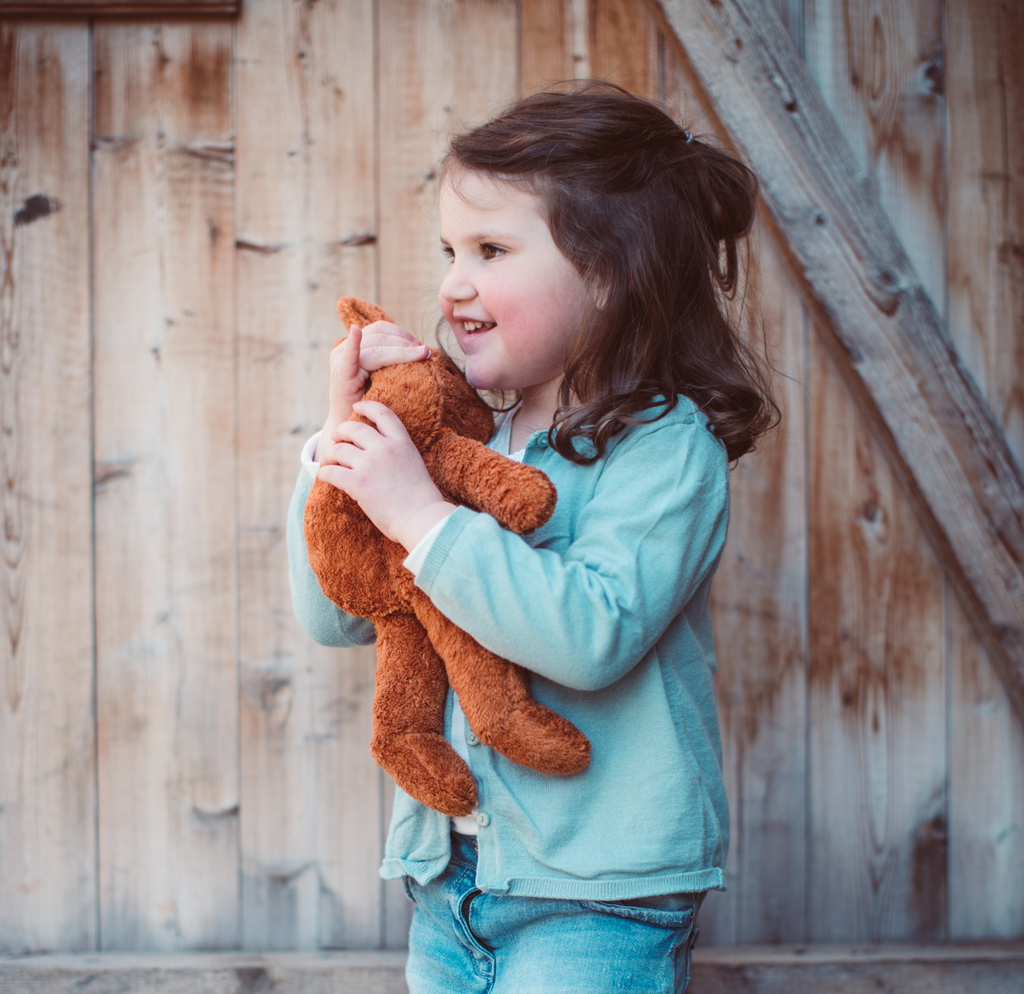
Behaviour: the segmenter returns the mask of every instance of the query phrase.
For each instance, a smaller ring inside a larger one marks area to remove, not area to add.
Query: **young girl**
[[[727,533],[729,463],[747,452],[775,414],[758,366],[723,313],[723,299],[737,284],[737,244],[752,224],[757,183],[745,166],[684,131],[656,107],[608,84],[589,84],[570,92],[536,94],[453,142],[443,167],[440,197],[441,245],[451,263],[440,288],[440,306],[463,353],[468,381],[480,390],[518,391],[519,404],[500,418],[491,448],[543,469],[557,486],[558,504],[549,524],[525,538],[505,531],[490,516],[445,502],[397,417],[384,406],[360,400],[367,370],[425,357],[429,351],[399,327],[380,323],[352,333],[331,355],[330,413],[323,432],[309,441],[288,524],[295,613],[313,639],[336,646],[374,642],[372,625],[341,613],[321,592],[306,559],[301,517],[314,475],[349,492],[383,533],[409,550],[406,565],[436,607],[490,650],[530,670],[534,697],[574,723],[593,743],[589,768],[571,777],[548,776],[514,764],[479,742],[452,698],[445,733],[473,770],[480,798],[473,817],[450,819],[398,791],[381,876],[403,880],[414,906],[407,973],[410,992],[681,992],[687,984],[696,913],[707,890],[721,887],[729,832],[716,707],[709,592]],[[376,426],[347,422],[353,409]]]

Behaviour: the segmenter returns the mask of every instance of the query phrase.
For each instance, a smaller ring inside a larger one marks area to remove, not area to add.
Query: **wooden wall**
[[[513,97],[559,77],[606,76],[661,102],[702,135],[719,126],[655,8],[634,0],[246,0],[240,19],[0,20],[0,396],[4,526],[0,592],[0,950],[401,948],[409,915],[402,891],[376,877],[391,789],[367,756],[373,653],[315,647],[291,619],[282,528],[301,443],[324,418],[327,353],[339,332],[332,303],[342,292],[377,299],[413,330],[430,335],[436,321],[435,164],[447,133],[483,119]],[[886,463],[824,351],[768,223],[750,251],[744,322],[769,340],[785,419],[780,433],[734,472],[734,524],[713,597],[720,658],[719,693],[734,830],[725,892],[711,895],[702,914],[702,943],[910,940],[1024,936],[1024,734]],[[1024,457],[1024,14],[999,0],[778,0],[778,9],[1018,456]]]

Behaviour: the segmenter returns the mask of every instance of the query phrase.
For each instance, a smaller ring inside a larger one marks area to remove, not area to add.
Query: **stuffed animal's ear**
[[[338,315],[344,325],[346,333],[353,324],[363,328],[377,321],[391,322],[391,318],[377,305],[352,297],[342,297],[337,304]]]

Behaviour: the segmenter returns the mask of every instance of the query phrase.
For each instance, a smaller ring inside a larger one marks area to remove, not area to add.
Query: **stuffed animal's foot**
[[[516,763],[543,773],[569,775],[582,771],[589,764],[591,745],[587,737],[569,721],[532,699],[520,701],[487,728],[477,732],[480,740]]]
[[[399,734],[384,742],[374,741],[371,745],[371,753],[379,764],[406,793],[428,806],[450,816],[469,815],[478,798],[475,781],[466,763],[452,748],[442,735],[425,732]]]

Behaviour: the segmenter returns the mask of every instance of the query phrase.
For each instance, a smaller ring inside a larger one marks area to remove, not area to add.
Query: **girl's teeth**
[[[466,332],[474,332],[480,329],[493,326],[489,323],[485,322],[466,321],[462,323]]]

